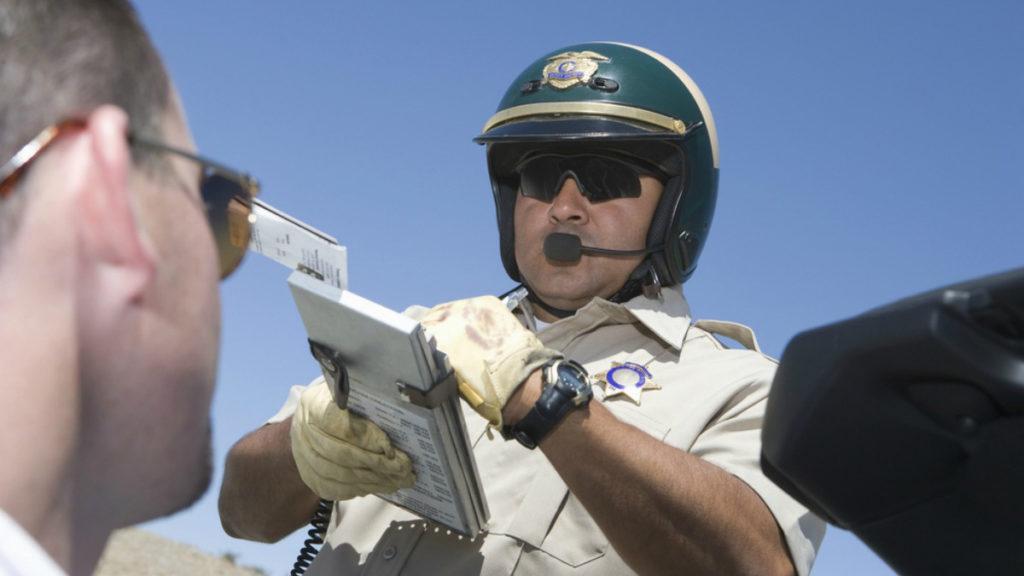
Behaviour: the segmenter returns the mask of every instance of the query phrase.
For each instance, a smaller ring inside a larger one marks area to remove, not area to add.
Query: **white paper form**
[[[293,270],[299,270],[343,290],[347,288],[347,256],[346,249],[338,244],[336,239],[286,214],[259,200],[254,200],[251,218],[252,228],[249,250],[259,253]]]
[[[395,447],[405,452],[409,457],[417,474],[416,483],[413,487],[380,497],[428,518],[449,526],[457,526],[463,523],[454,500],[451,478],[445,471],[447,466],[436,448],[442,442],[434,424],[430,419],[420,416],[409,409],[401,409],[391,403],[367,393],[363,389],[353,387],[349,394],[348,409],[371,420],[384,430]]]

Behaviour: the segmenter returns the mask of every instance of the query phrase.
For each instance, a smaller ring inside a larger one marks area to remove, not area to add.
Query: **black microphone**
[[[662,249],[663,245],[654,246],[656,247],[634,250],[618,250],[583,246],[579,236],[566,233],[551,233],[544,240],[544,254],[548,259],[556,262],[569,263],[578,262],[583,254],[622,257],[645,255]]]

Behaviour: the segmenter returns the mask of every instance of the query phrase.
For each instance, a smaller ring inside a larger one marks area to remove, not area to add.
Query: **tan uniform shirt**
[[[623,305],[596,299],[572,316],[554,323],[538,334],[544,344],[583,364],[592,376],[606,371],[616,363],[630,362],[645,367],[659,388],[642,391],[640,406],[622,394],[606,397],[601,385],[595,386],[595,401],[601,401],[618,418],[675,447],[697,455],[740,478],[761,496],[781,527],[798,573],[807,575],[824,533],[824,523],[770,482],[759,468],[760,432],[768,390],[777,363],[756,351],[726,349],[709,331],[721,332],[756,349],[753,333],[738,325],[710,322],[691,323],[688,306],[679,289],[664,290],[660,301],[640,296]],[[540,450],[527,450],[516,442],[485,434],[486,421],[467,408],[466,421],[491,515],[488,531],[472,540],[454,535],[372,495],[335,505],[327,541],[308,574],[419,575],[618,575],[633,574]],[[288,401],[271,422],[284,420],[293,412],[301,387],[294,387]],[[527,302],[519,307],[527,326],[534,326]]]

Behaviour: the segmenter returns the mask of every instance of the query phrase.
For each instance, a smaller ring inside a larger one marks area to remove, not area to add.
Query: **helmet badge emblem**
[[[563,90],[578,85],[586,85],[597,71],[600,62],[607,62],[611,59],[592,51],[585,51],[581,52],[565,52],[548,58],[548,64],[543,68],[541,84],[550,84],[555,89]]]

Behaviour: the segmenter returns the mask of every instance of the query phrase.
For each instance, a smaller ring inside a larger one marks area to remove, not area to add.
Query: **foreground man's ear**
[[[89,146],[76,149],[75,154],[85,154],[89,166],[86,177],[79,182],[78,199],[81,251],[94,264],[100,266],[104,280],[114,280],[137,297],[152,280],[155,269],[155,257],[150,249],[139,217],[140,201],[137,190],[132,190],[132,183],[139,181],[131,178],[133,167],[128,135],[129,120],[126,113],[118,107],[107,105],[98,108],[88,115],[85,131]]]

